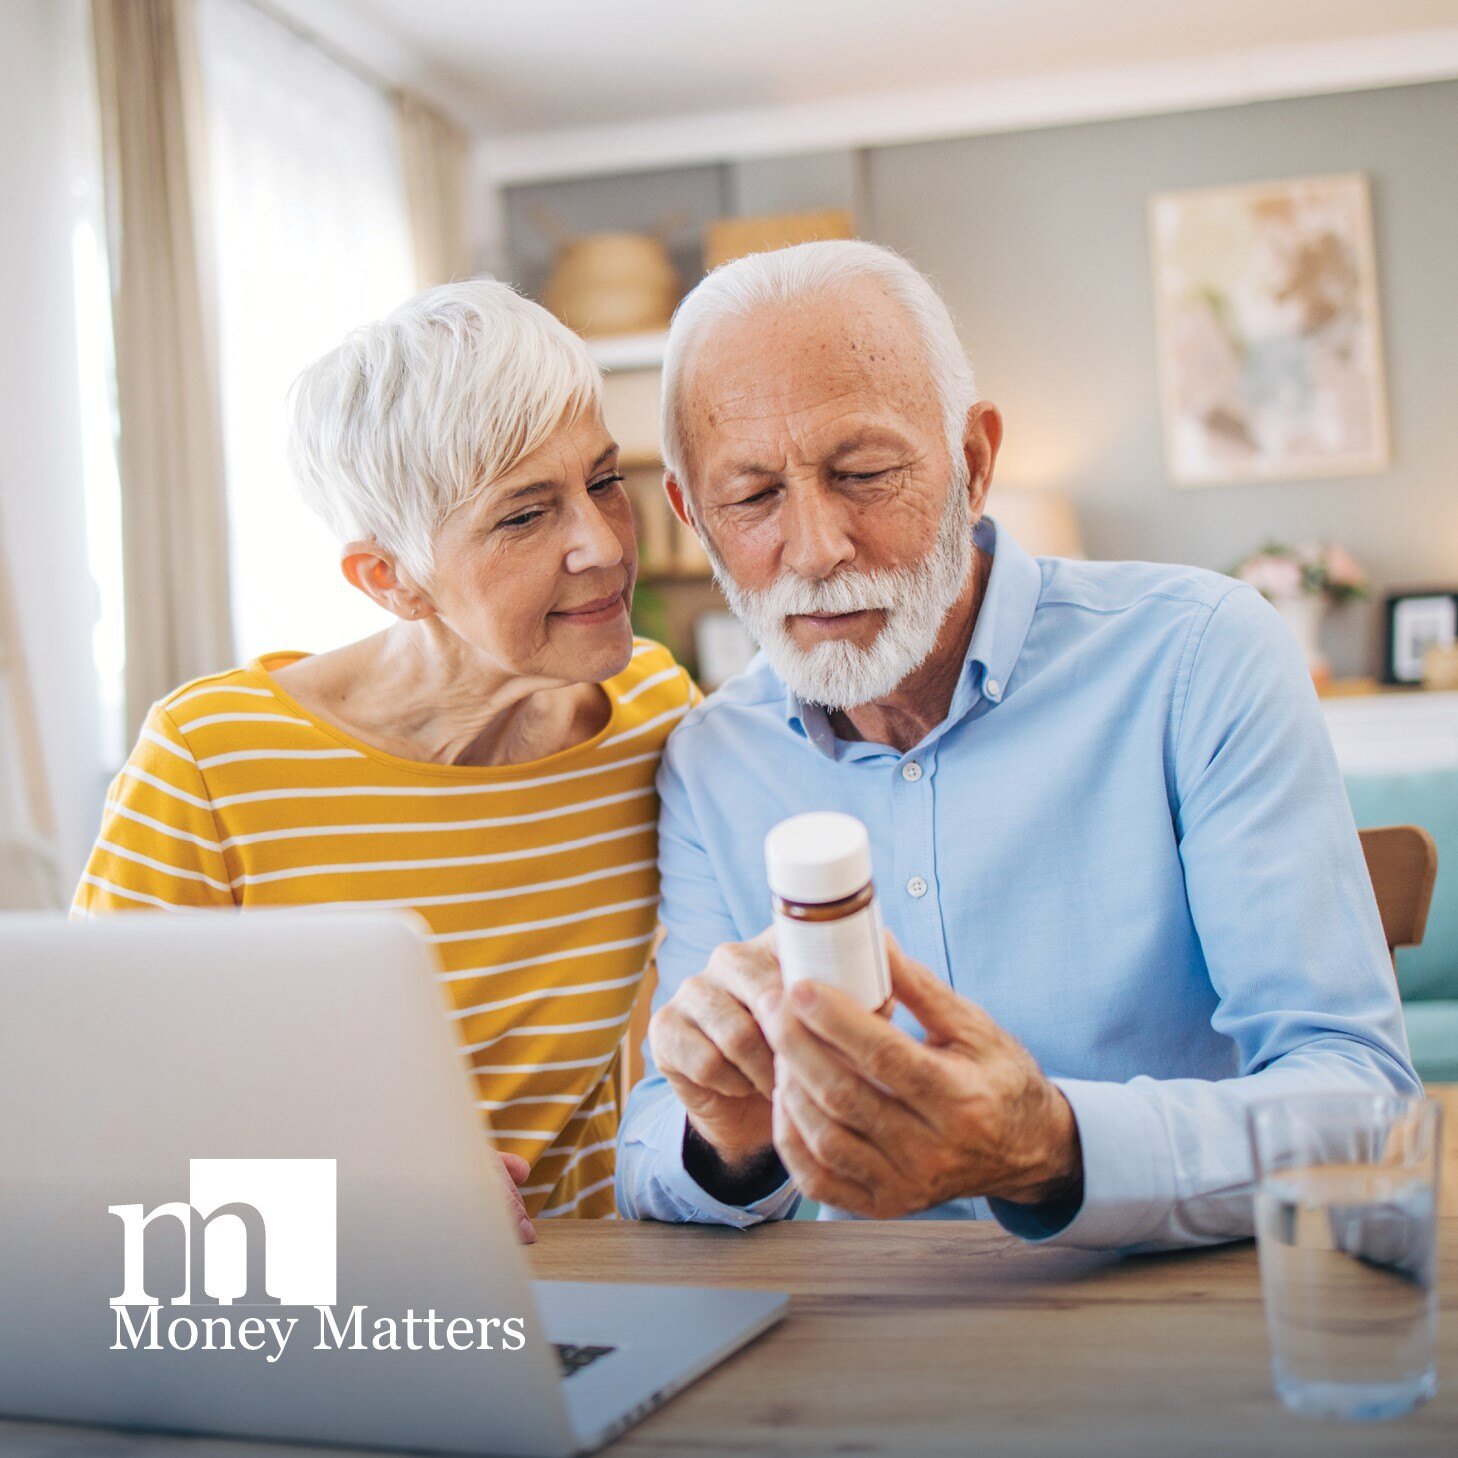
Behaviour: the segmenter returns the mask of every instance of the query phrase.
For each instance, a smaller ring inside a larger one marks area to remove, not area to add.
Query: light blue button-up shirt
[[[824,711],[795,699],[763,658],[689,714],[669,741],[659,776],[662,946],[656,1007],[705,965],[716,944],[753,937],[772,920],[763,860],[763,836],[781,818],[808,810],[848,810],[868,824],[883,916],[903,948],[1022,1041],[1068,1097],[1077,1121],[1085,1170],[1082,1203],[1071,1213],[969,1198],[923,1212],[930,1218],[993,1216],[1019,1236],[1082,1245],[1139,1248],[1208,1243],[1252,1232],[1245,1108],[1254,1099],[1313,1089],[1416,1090],[1392,969],[1344,789],[1306,667],[1280,617],[1251,589],[1214,573],[1164,565],[1035,559],[984,520],[977,543],[994,558],[982,607],[947,717],[910,751],[837,739]],[[684,1170],[685,1111],[649,1059],[648,1075],[629,1099],[619,1138],[617,1200],[623,1216],[745,1225],[791,1214],[799,1196],[789,1184],[745,1209],[708,1195]],[[920,1037],[915,1021],[898,1008],[896,1024]]]

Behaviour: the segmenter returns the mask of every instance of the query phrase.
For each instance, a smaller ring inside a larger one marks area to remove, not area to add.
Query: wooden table
[[[671,1402],[607,1451],[615,1458],[782,1454],[991,1455],[1001,1458],[1196,1458],[1200,1455],[1382,1455],[1458,1455],[1458,1217],[1440,1221],[1442,1325],[1439,1397],[1405,1419],[1370,1426],[1304,1419],[1284,1412],[1273,1393],[1254,1247],[1241,1245],[1175,1255],[1131,1258],[1024,1246],[988,1225],[942,1223],[773,1225],[748,1232],[619,1223],[546,1223],[531,1259],[539,1277],[763,1287],[793,1292],[792,1312],[782,1324]],[[21,1458],[320,1458],[324,1450],[152,1436],[124,1436],[47,1425],[0,1423],[0,1456]]]

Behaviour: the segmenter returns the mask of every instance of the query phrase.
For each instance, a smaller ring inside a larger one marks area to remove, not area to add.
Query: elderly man
[[[618,1204],[624,1216],[746,1225],[791,1214],[802,1192],[832,1215],[994,1218],[1021,1237],[1093,1246],[1161,1248],[1247,1236],[1252,1226],[1244,1110],[1254,1100],[1311,1090],[1416,1088],[1373,894],[1310,680],[1282,622],[1252,590],[1211,572],[1155,565],[1033,559],[983,514],[1004,427],[996,407],[979,399],[950,315],[929,282],[890,251],[850,242],[813,244],[743,259],[709,275],[677,312],[663,375],[667,487],[676,512],[698,532],[732,606],[764,651],[746,673],[690,713],[670,741],[659,776],[663,942],[648,1075],[632,1096],[619,1137]],[[781,989],[762,855],[764,833],[785,815],[835,807],[866,821],[892,949],[895,1013],[889,1020],[814,982]]]

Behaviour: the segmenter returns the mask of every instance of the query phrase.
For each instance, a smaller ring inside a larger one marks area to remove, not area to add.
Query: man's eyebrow
[[[560,483],[552,481],[538,481],[520,486],[507,491],[497,498],[499,505],[541,492],[558,489]],[[607,462],[618,449],[617,443],[610,443],[599,455],[591,466],[589,474],[595,473],[603,464]]]
[[[894,449],[906,449],[909,443],[896,432],[880,427],[872,427],[845,438],[837,445],[828,458],[834,460],[859,449],[883,447]]]
[[[753,462],[736,462],[727,467],[723,474],[729,479],[735,479],[751,476],[770,476],[778,474],[778,470],[773,467]]]

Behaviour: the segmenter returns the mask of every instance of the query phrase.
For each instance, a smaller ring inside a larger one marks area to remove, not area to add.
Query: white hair
[[[499,282],[476,280],[427,289],[378,321],[353,331],[340,345],[300,373],[290,392],[290,457],[306,502],[326,521],[340,541],[375,540],[422,584],[429,579],[434,538],[450,514],[543,445],[557,427],[586,406],[601,406],[601,374],[580,338],[543,308]]]
[[[687,430],[683,415],[685,378],[696,346],[717,320],[743,317],[765,307],[794,307],[812,299],[833,297],[859,281],[872,281],[906,313],[916,333],[941,406],[948,448],[954,462],[962,457],[967,414],[978,399],[973,371],[948,308],[930,280],[899,254],[885,247],[857,239],[806,243],[740,258],[715,268],[679,304],[671,324],[662,374],[661,430],[666,468],[686,487]]]

